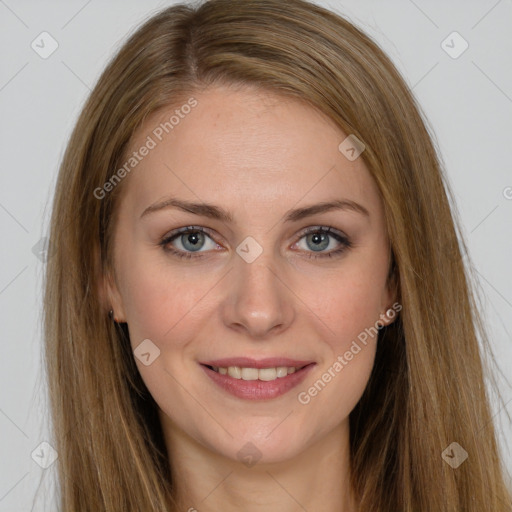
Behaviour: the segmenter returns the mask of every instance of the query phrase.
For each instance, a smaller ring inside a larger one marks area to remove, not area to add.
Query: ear
[[[388,275],[387,281],[381,301],[381,313],[379,317],[379,322],[383,325],[389,325],[395,321],[399,311],[402,309],[402,305],[397,300],[399,295],[398,290],[399,283],[398,276],[398,270],[395,263],[393,254],[391,260],[390,271]]]
[[[113,312],[114,318],[116,322],[126,322],[126,318],[122,298],[117,285],[113,274],[109,268],[103,268],[99,250],[95,250],[98,273],[98,292],[100,303],[104,309],[107,315],[111,309]]]

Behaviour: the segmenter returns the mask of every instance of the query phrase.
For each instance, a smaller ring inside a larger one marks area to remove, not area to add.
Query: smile
[[[253,361],[237,359],[238,365],[227,364],[227,360],[216,362],[219,364],[200,364],[201,368],[217,387],[235,397],[248,400],[267,400],[279,397],[298,385],[304,380],[311,369],[316,366],[316,362],[283,360],[272,361],[275,366],[271,365],[270,361]],[[228,361],[232,363],[233,359]]]

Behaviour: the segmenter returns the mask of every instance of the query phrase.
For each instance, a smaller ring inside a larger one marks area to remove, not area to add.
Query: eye
[[[215,249],[217,245],[202,227],[190,226],[178,230],[165,237],[160,243],[164,250],[182,258],[192,258],[196,256],[193,253],[201,252],[199,251],[205,246],[205,242],[208,238],[212,244],[208,249]],[[172,245],[175,240],[177,243],[178,247]]]
[[[201,257],[201,252],[208,252],[209,249],[216,249],[218,246],[207,232],[208,230],[199,226],[189,226],[177,230],[162,239],[159,244],[165,251],[180,258],[189,258]],[[331,258],[335,256],[340,255],[353,245],[348,238],[339,232],[335,231],[331,227],[315,226],[306,229],[301,235],[298,242],[293,245],[297,245],[304,239],[306,243],[300,252],[305,252],[307,258],[322,258],[327,257]],[[339,247],[327,252],[324,251],[332,245]],[[210,240],[210,247],[205,243]],[[206,247],[206,251],[200,250]],[[335,243],[331,244],[334,239]]]
[[[335,231],[331,227],[319,226],[308,228],[307,229],[296,244],[297,246],[301,240],[305,239],[305,249],[307,253],[306,257],[315,259],[327,257],[331,258],[340,255],[353,245],[352,244],[347,237],[339,232]],[[330,245],[339,246],[338,248],[332,248],[332,250],[328,252],[324,252]],[[312,252],[308,252],[308,249],[312,249]],[[331,244],[332,240],[336,241]]]

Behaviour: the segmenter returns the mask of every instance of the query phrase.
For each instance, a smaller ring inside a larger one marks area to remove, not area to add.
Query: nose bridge
[[[234,267],[230,273],[230,277],[224,311],[223,319],[226,325],[239,329],[244,327],[250,335],[257,337],[265,336],[266,333],[277,328],[284,329],[291,321],[293,317],[293,306],[287,288],[279,277],[281,266],[275,257],[275,252],[270,248],[265,249],[253,239],[247,238],[237,248],[237,253],[234,259]]]
[[[236,277],[238,281],[239,288],[237,290],[237,295],[245,294],[250,297],[259,298],[269,301],[275,300],[280,293],[278,287],[276,265],[271,251],[267,251],[267,254],[261,255],[254,261],[249,263],[241,258],[236,262],[235,267]]]

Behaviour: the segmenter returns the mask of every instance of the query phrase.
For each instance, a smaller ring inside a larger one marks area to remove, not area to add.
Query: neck
[[[290,460],[268,463],[261,460],[252,465],[220,454],[201,444],[170,422],[168,416],[161,415],[171,466],[173,485],[180,510],[194,512],[234,511],[259,512],[270,510],[288,512],[321,510],[325,512],[356,512],[356,506],[350,483],[349,438],[348,420],[309,446]]]

